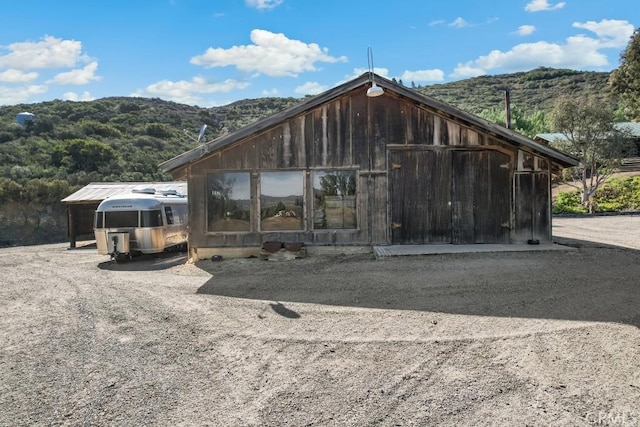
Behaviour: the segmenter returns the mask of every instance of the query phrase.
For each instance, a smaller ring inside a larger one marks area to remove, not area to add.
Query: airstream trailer
[[[162,252],[168,249],[186,246],[187,240],[188,214],[188,202],[186,197],[173,190],[158,192],[150,188],[133,190],[131,194],[110,197],[101,202],[95,211],[94,231],[98,252],[103,255],[109,255],[116,260],[123,257],[130,257],[137,254],[153,254]]]

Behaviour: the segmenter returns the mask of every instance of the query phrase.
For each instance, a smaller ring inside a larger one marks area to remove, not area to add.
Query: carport
[[[70,248],[75,248],[77,240],[80,238],[93,239],[93,229],[94,213],[99,204],[108,197],[130,193],[134,189],[146,188],[150,187],[160,191],[165,190],[175,190],[182,194],[187,194],[187,183],[183,181],[171,181],[167,182],[95,182],[87,185],[60,201],[66,206],[67,216],[67,234],[69,238]]]

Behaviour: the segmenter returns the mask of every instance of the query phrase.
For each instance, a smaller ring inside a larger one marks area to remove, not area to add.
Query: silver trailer
[[[109,255],[116,260],[126,257],[130,258],[134,255],[159,253],[172,248],[186,248],[188,231],[188,202],[186,197],[173,191],[156,192],[153,188],[133,190],[130,195],[108,197],[95,210],[94,231],[98,252],[103,255]]]

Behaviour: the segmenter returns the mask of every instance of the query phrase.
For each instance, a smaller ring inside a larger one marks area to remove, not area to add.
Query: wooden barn
[[[357,78],[265,119],[197,147],[159,165],[176,179],[186,179],[188,184],[190,215],[189,245],[192,258],[200,259],[224,253],[250,254],[260,250],[265,242],[303,243],[305,247],[440,244],[525,244],[529,241],[551,242],[551,176],[562,168],[577,165],[576,159],[517,133],[383,78],[367,73]],[[366,94],[373,81],[385,92],[372,98]]]

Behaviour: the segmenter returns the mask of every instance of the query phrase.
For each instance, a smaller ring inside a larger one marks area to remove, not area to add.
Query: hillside
[[[561,97],[608,99],[613,99],[608,84],[609,72],[586,72],[562,69],[540,68],[526,72],[477,77],[444,84],[431,85],[417,88],[420,93],[436,98],[469,112],[479,114],[483,111],[495,108],[504,108],[505,89],[509,89],[512,106],[517,107],[528,113],[539,111],[548,112],[552,110],[555,101]],[[617,103],[616,99],[612,101]]]

